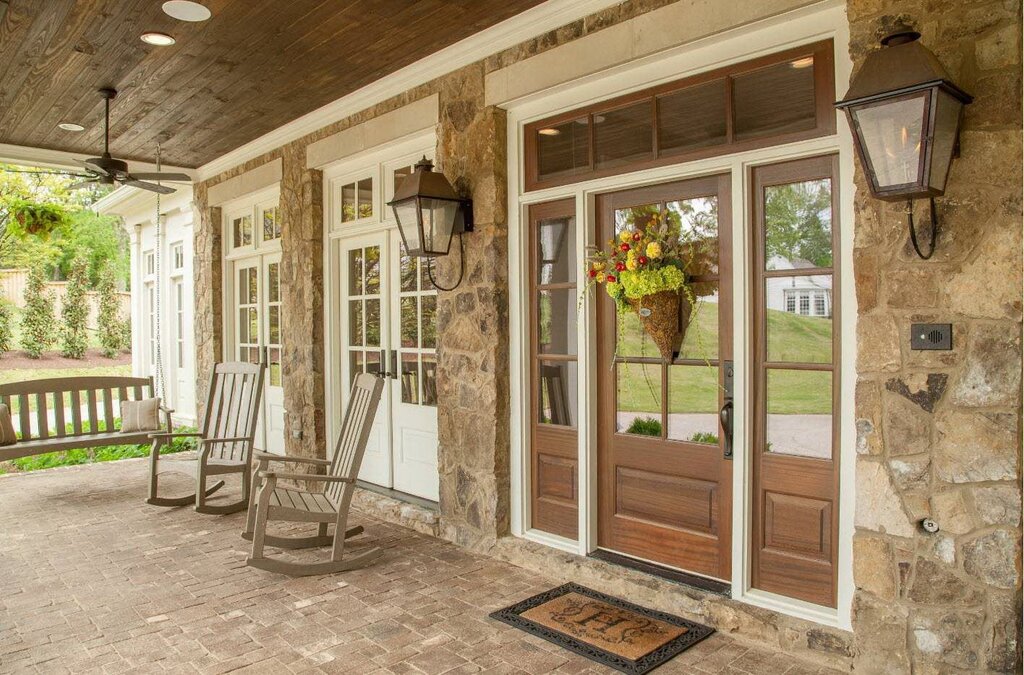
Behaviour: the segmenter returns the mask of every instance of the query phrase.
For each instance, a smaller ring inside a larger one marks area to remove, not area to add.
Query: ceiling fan
[[[93,185],[127,185],[162,194],[172,194],[176,189],[147,181],[191,182],[192,178],[185,173],[155,172],[129,173],[127,162],[112,157],[109,151],[109,111],[110,101],[117,96],[117,91],[111,88],[103,88],[98,91],[105,101],[104,134],[104,151],[101,157],[79,160],[87,173],[30,169],[24,171],[3,166],[3,171],[19,173],[49,174],[76,177],[85,179],[68,186],[69,190],[87,188]],[[159,148],[158,150],[157,168],[159,169]]]
[[[101,157],[80,160],[88,174],[74,174],[87,179],[69,186],[70,189],[84,188],[96,184],[111,185],[115,184],[128,185],[163,194],[172,194],[176,189],[147,181],[157,180],[164,181],[191,181],[191,177],[186,174],[179,173],[154,172],[129,174],[127,162],[112,157],[109,151],[109,121],[110,101],[116,97],[117,91],[112,88],[103,88],[98,91],[104,100],[105,115],[104,120],[104,151]]]

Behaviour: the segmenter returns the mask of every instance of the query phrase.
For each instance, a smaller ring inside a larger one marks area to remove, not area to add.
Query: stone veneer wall
[[[1020,501],[1019,480],[1021,261],[1020,4],[1015,0],[967,3],[929,0],[852,0],[849,8],[852,56],[857,62],[899,18],[914,22],[957,79],[978,98],[968,110],[962,158],[955,163],[948,198],[939,203],[944,228],[934,261],[916,262],[908,248],[902,208],[870,200],[858,176],[855,266],[859,307],[857,521],[854,560],[857,589],[854,625],[857,672],[944,672],[1015,669],[1018,657]],[[514,557],[500,540],[509,530],[509,455],[505,132],[503,112],[483,105],[483,76],[494,70],[668,4],[674,0],[631,0],[537,37],[370,108],[196,186],[196,339],[200,402],[205,394],[205,374],[221,354],[220,212],[206,205],[206,188],[281,156],[282,160],[283,287],[286,310],[284,372],[288,430],[302,430],[302,438],[287,437],[288,453],[323,457],[325,447],[321,175],[305,168],[305,149],[310,143],[434,93],[440,93],[437,165],[474,203],[478,229],[466,238],[466,279],[456,291],[439,293],[439,440],[441,535],[459,544]],[[840,666],[852,654],[849,634],[700,594],[680,597],[679,603],[699,602],[697,614],[723,629],[796,651],[809,650]],[[908,352],[906,345],[910,320],[955,321],[956,350],[949,353]],[[944,532],[926,537],[914,525],[925,515],[937,516]],[[455,253],[438,265],[441,284],[453,281],[459,259]],[[547,550],[547,571],[560,555]]]
[[[1020,478],[1022,257],[1021,90],[1021,7],[1019,1],[852,0],[848,7],[851,32],[850,54],[857,65],[898,22],[914,26],[960,86],[976,97],[965,112],[961,157],[954,161],[945,198],[938,200],[941,233],[934,258],[921,262],[909,246],[904,204],[886,204],[869,197],[862,173],[856,179],[855,270],[859,317],[856,407],[858,438],[854,629],[857,673],[1019,672],[1021,495]],[[915,320],[954,323],[953,352],[910,352],[909,324]],[[916,525],[924,516],[936,519],[942,530],[927,535]],[[927,218],[923,201],[917,210],[918,223]]]

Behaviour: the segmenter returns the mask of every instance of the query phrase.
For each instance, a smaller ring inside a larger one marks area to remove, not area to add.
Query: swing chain
[[[155,351],[155,371],[157,389],[162,405],[167,406],[162,348],[162,311],[163,279],[161,274],[163,251],[163,216],[161,212],[161,195],[158,191],[156,195],[155,266],[155,305],[154,310],[155,316],[154,325],[156,346]],[[158,142],[156,158],[156,169],[159,174],[161,170],[161,148]]]

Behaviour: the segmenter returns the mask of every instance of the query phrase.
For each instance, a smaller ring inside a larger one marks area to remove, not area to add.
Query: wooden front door
[[[732,369],[732,325],[730,176],[720,175],[606,194],[598,197],[597,241],[603,245],[623,231],[641,227],[652,218],[662,218],[703,242],[694,255],[703,257],[705,273],[690,280],[698,298],[679,356],[670,363],[663,360],[632,312],[617,318],[614,303],[601,289],[597,309],[599,430],[598,434],[599,510],[598,546],[602,548],[710,577],[729,581],[731,574],[731,442],[719,415],[730,400],[725,391]]]

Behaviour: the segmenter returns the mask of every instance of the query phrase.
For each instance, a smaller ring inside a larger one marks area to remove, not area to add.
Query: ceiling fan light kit
[[[212,17],[209,9],[200,3],[189,0],[168,0],[162,4],[163,11],[169,16],[178,20],[189,22],[198,22],[205,21]]]

